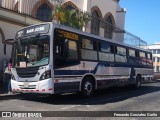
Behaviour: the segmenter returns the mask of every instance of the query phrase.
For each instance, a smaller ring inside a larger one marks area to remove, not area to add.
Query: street
[[[130,87],[112,88],[108,88],[110,89],[96,91],[96,92],[93,97],[89,98],[83,98],[78,95],[80,94],[75,94],[61,95],[53,96],[38,94],[20,94],[12,95],[0,96],[0,111],[67,111],[119,111],[160,111],[160,82],[154,82],[147,84],[143,84],[141,88],[136,90],[137,89],[131,89]],[[134,120],[144,119],[144,118],[149,120],[160,119],[159,117],[133,117]],[[122,120],[127,120],[131,118],[129,117],[107,117],[107,119],[119,120],[124,119]],[[106,120],[106,118],[105,117],[97,118],[99,117],[90,118],[84,117],[83,119],[95,119]],[[63,115],[61,115],[60,118],[56,118],[60,116],[58,116],[54,119],[65,119],[67,118],[63,118]],[[52,118],[47,117],[49,118],[36,118],[38,119],[47,120]],[[76,119],[73,117],[69,118],[68,119]],[[65,116],[65,112],[63,112],[64,116]],[[78,119],[82,119],[82,118],[79,117]],[[15,118],[18,119],[22,119],[22,118]],[[7,118],[2,118],[5,119],[9,119]],[[23,119],[27,119],[28,118],[24,118]]]

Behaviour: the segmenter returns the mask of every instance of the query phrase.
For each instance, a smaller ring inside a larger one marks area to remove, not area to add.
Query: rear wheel
[[[93,95],[94,91],[94,86],[95,86],[93,81],[91,77],[86,77],[82,82],[81,88],[81,92],[82,96],[87,97],[89,97]]]

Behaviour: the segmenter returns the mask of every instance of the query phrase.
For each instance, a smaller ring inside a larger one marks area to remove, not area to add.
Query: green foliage
[[[87,24],[90,19],[89,14],[83,12],[77,9],[69,9],[66,7],[59,4],[58,3],[55,7],[54,11],[53,12],[53,19],[56,19],[58,23],[62,24],[78,29],[82,30],[82,29],[86,24],[87,26]]]

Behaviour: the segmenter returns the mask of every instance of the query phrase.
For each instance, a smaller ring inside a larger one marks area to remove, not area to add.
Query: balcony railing
[[[57,1],[61,1],[59,0],[21,0],[0,0],[0,6],[1,8],[9,10],[14,11],[17,13],[32,17],[33,18],[38,19],[45,22],[52,21],[52,12],[54,9],[56,2]],[[87,26],[88,31],[89,31],[92,33],[94,33],[94,31],[98,31],[97,33],[103,32],[99,30],[101,27],[104,31],[104,36],[109,39],[117,41],[123,42],[126,44],[132,45],[133,46],[145,48],[147,45],[147,43],[143,40],[138,37],[137,36],[130,33],[125,30],[121,29],[118,27],[114,25],[107,22],[104,22],[104,20],[102,20],[88,13],[85,14],[89,14],[90,18],[89,24],[90,22],[91,26]],[[99,21],[100,26],[96,28],[92,27],[91,21]],[[78,10],[78,8],[74,8],[76,7],[70,4],[69,4],[67,5],[71,6],[73,10],[74,9]],[[69,7],[65,7],[68,9],[68,8],[70,9]],[[101,25],[104,27],[103,29],[101,26]],[[105,27],[109,27],[107,28],[105,30]],[[69,26],[72,27],[74,26]],[[91,30],[94,29],[96,30]],[[66,23],[65,25],[67,25]]]

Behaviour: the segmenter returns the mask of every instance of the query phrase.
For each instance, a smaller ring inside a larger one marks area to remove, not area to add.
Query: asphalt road
[[[96,91],[96,92],[93,97],[89,98],[83,98],[77,94],[73,94],[54,96],[35,94],[20,94],[14,95],[0,96],[0,111],[49,111],[51,112],[47,114],[53,115],[53,111],[64,111],[62,112],[58,112],[56,113],[57,117],[54,117],[54,119],[61,119],[75,120],[75,119],[75,117],[67,117],[66,118],[67,114],[75,114],[84,116],[82,117],[79,116],[77,119],[82,120],[86,120],[90,119],[95,120],[99,119],[102,120],[129,120],[127,119],[140,120],[144,119],[151,120],[160,120],[160,117],[104,117],[105,111],[117,111],[115,112],[121,111],[125,113],[129,113],[129,114],[133,111],[138,111],[139,114],[140,112],[139,111],[149,111],[149,113],[154,113],[154,111],[160,111],[160,82],[154,82],[156,83],[145,84],[144,83],[140,89],[133,89],[129,87],[115,88],[111,88],[104,90]],[[35,118],[33,119],[43,120],[47,120],[52,118],[49,117],[47,118]],[[6,120],[10,119],[14,119],[12,118],[1,118]],[[16,119],[29,119],[27,118],[13,118]],[[88,116],[91,114],[92,117],[84,117],[85,115]],[[82,113],[81,112],[75,112],[78,111],[82,111]],[[96,112],[98,111],[104,111],[102,112]],[[85,112],[87,114],[81,114]],[[102,117],[98,117],[99,114]],[[62,116],[60,118],[58,116]]]

